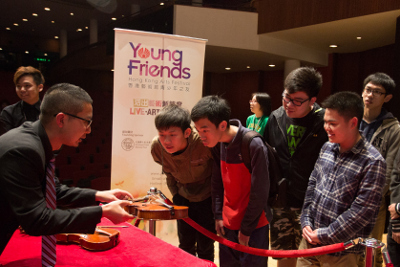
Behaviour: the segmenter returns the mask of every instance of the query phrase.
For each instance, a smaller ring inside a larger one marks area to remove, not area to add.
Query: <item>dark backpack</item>
[[[285,178],[282,177],[282,172],[280,164],[279,157],[275,149],[268,144],[260,134],[254,131],[248,131],[243,135],[241,147],[241,152],[243,161],[245,165],[248,169],[250,173],[252,172],[251,163],[251,159],[250,150],[249,146],[253,138],[257,137],[262,139],[264,143],[267,148],[268,152],[269,167],[268,167],[270,182],[270,189],[268,203],[269,207],[281,207],[285,206],[285,195],[287,182]]]

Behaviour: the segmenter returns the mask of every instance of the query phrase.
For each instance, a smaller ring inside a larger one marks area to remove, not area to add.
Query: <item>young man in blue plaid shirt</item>
[[[380,153],[369,143],[362,136],[359,131],[359,125],[363,116],[363,103],[360,96],[351,92],[339,92],[327,98],[321,105],[326,109],[324,117],[324,127],[330,141],[323,146],[310,178],[301,217],[303,236],[299,249],[345,242],[359,237],[364,238],[368,237],[372,230],[379,210],[385,178],[386,164]],[[360,245],[347,250],[333,254],[302,258],[298,259],[297,266],[333,266],[338,267],[356,266],[359,259],[365,248]]]

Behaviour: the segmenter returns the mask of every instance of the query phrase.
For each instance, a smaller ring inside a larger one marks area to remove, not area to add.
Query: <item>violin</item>
[[[156,203],[133,203],[124,207],[125,211],[135,216],[140,219],[149,220],[163,220],[180,219],[188,217],[188,206],[180,206]]]
[[[151,194],[141,198],[131,200],[132,203],[124,207],[125,211],[135,216],[139,219],[150,220],[166,220],[188,218],[188,206],[179,206],[173,205],[171,201],[167,198],[158,190],[156,194]],[[140,201],[147,201],[141,204]]]
[[[56,234],[56,240],[58,244],[69,244],[74,243],[79,245],[83,248],[92,251],[102,251],[110,249],[116,246],[119,242],[119,238],[120,232],[114,229],[104,229],[96,228],[95,233],[93,234],[80,234],[70,233]]]

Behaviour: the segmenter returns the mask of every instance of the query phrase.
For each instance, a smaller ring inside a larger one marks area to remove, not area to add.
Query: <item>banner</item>
[[[155,187],[163,192],[167,197],[171,198],[165,177],[162,173],[161,166],[153,161],[150,151],[152,139],[158,134],[154,122],[155,115],[165,106],[171,103],[175,103],[190,111],[193,106],[202,97],[205,46],[206,40],[173,35],[161,34],[121,29],[115,29],[114,79],[113,119],[112,142],[111,189],[120,188],[131,192],[134,197],[144,196],[151,187]],[[158,221],[156,225],[156,236],[172,244],[177,244],[176,221]]]

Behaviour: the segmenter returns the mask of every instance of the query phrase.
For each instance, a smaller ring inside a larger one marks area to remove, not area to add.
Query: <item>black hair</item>
[[[92,99],[87,92],[80,87],[72,84],[66,83],[60,83],[54,85],[48,89],[43,98],[40,108],[40,114],[39,118],[43,125],[47,124],[55,117],[53,116],[60,112],[64,112],[72,114],[76,114],[82,111],[85,104],[92,104],[93,100]]]
[[[363,117],[364,109],[363,101],[360,95],[354,92],[345,91],[339,92],[329,96],[327,99],[322,102],[322,107],[328,109],[336,110],[340,116],[344,117],[348,121],[355,117],[358,119],[358,128],[360,124]]]
[[[382,86],[385,90],[387,95],[393,94],[394,90],[396,86],[395,82],[390,76],[386,74],[381,72],[377,72],[368,76],[364,81],[363,88],[365,88],[367,84],[371,82],[373,84]]]
[[[182,129],[182,133],[183,132],[187,129],[192,127],[190,126],[191,120],[189,112],[189,111],[175,104],[170,104],[166,106],[156,115],[155,120],[155,125],[158,131],[159,130],[166,130],[170,128],[171,127],[178,127]]]
[[[197,103],[192,109],[191,114],[191,119],[195,122],[201,119],[206,118],[211,122],[218,128],[220,123],[223,121],[227,121],[227,128],[229,128],[229,122],[231,111],[231,109],[227,101],[223,99],[216,95],[211,95],[201,98]]]
[[[301,67],[296,69],[289,73],[285,80],[284,85],[284,89],[288,91],[289,94],[292,94],[301,91],[307,94],[309,98],[316,97],[318,94],[322,86],[322,75],[317,71],[313,68],[309,67]]]

